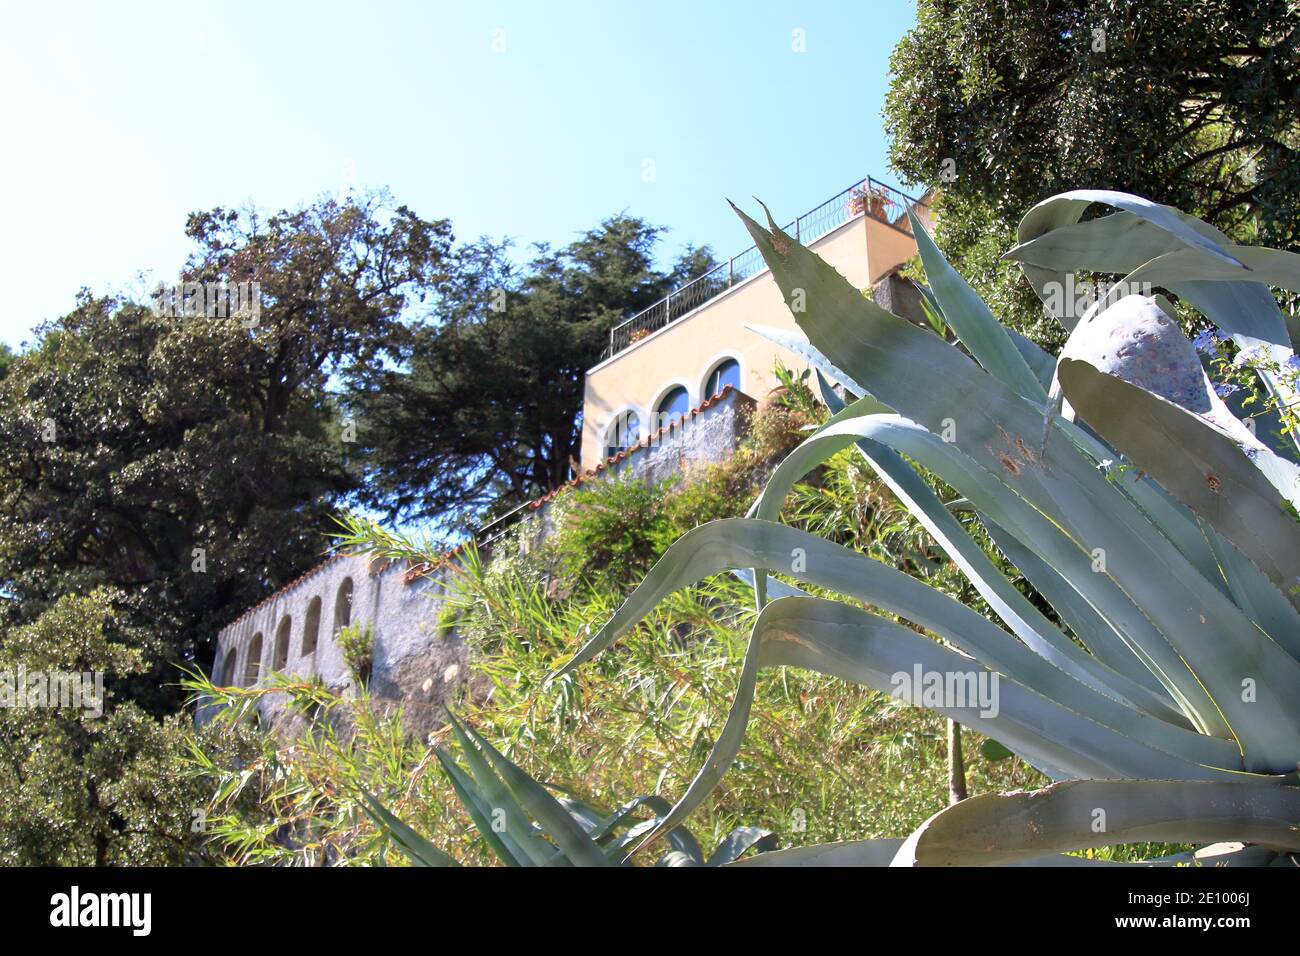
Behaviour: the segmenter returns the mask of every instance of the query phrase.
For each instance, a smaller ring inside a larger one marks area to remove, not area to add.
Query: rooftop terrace
[[[613,327],[602,359],[609,359],[652,333],[680,319],[737,284],[764,271],[766,267],[756,246],[751,246],[710,271],[675,290],[663,299]],[[837,194],[784,227],[785,232],[806,246],[859,216],[869,216],[910,234],[910,226],[906,219],[907,206],[924,203],[868,176]]]

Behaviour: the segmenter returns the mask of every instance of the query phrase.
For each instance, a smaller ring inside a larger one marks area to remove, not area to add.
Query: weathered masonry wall
[[[690,469],[716,463],[728,457],[746,432],[756,404],[753,399],[728,387],[720,394],[707,399],[684,417],[647,438],[644,446],[635,453],[622,456],[618,461],[602,470],[623,479],[634,477],[652,484],[677,475],[689,473]]]
[[[401,702],[413,727],[432,726],[466,670],[464,645],[454,632],[438,632],[445,572],[407,579],[405,562],[377,562],[362,556],[338,554],[240,617],[219,634],[213,674],[218,685],[254,686],[274,670],[306,678],[318,676],[328,688],[341,693],[355,692],[354,680],[334,635],[348,624],[369,625],[374,635],[373,666],[368,688],[375,699]],[[284,704],[283,695],[271,695],[258,705],[263,719],[273,719]],[[203,721],[210,713],[202,709],[198,718]]]
[[[440,628],[449,569],[417,574],[403,562],[383,562],[356,555],[336,555],[247,612],[220,632],[212,674],[219,685],[254,686],[274,670],[306,678],[317,676],[335,693],[352,694],[358,689],[334,635],[350,624],[369,625],[374,635],[373,667],[368,684],[372,699],[402,706],[408,730],[423,734],[441,725],[444,707],[468,676],[467,648],[453,628]],[[591,481],[634,478],[654,483],[727,458],[747,432],[756,404],[753,398],[728,386],[674,422],[533,503],[522,547],[532,546],[553,532],[552,505],[563,489]],[[913,321],[925,323],[914,300],[920,297],[911,283],[891,275],[875,285],[874,295]],[[276,721],[284,704],[284,694],[265,697],[258,707],[263,720]],[[211,712],[201,708],[198,717],[201,723]]]

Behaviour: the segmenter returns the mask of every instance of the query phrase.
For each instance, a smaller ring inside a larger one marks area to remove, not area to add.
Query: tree
[[[386,214],[383,197],[320,203],[269,217],[220,209],[191,216],[187,230],[198,246],[181,278],[188,283],[260,283],[260,314],[255,318],[180,317],[137,303],[84,295],[73,312],[40,330],[34,348],[14,360],[0,390],[0,589],[11,623],[31,622],[61,597],[112,585],[132,620],[164,636],[129,693],[159,713],[176,708],[174,663],[208,658],[216,632],[236,613],[290,580],[317,560],[336,505],[359,488],[361,471],[335,389],[368,366],[398,354],[407,331],[401,319],[410,301],[439,282],[450,235],[446,222],[423,222],[403,207]]]
[[[0,865],[172,865],[191,862],[198,850],[194,835],[202,830],[201,810],[207,803],[206,785],[179,772],[191,732],[180,714],[160,722],[123,697],[124,680],[150,670],[146,660],[158,639],[129,624],[118,608],[123,596],[99,589],[84,597],[64,596],[32,623],[0,632],[0,802]],[[237,731],[221,740],[203,739],[218,760],[250,752],[247,736]]]
[[[937,238],[952,254],[954,266],[1010,306],[1026,309],[1021,321],[1033,324],[1040,313],[1023,283],[1007,292],[1019,271],[997,266],[993,251],[1004,252],[1019,217],[1037,201],[1069,188],[1102,188],[1129,191],[1201,216],[1239,241],[1291,247],[1300,239],[1300,31],[1300,11],[1284,0],[1046,0],[920,0],[916,26],[900,41],[890,60],[894,78],[884,107],[893,167],[909,181],[939,184],[944,192]]]
[[[404,367],[376,370],[358,400],[375,492],[373,503],[396,516],[438,519],[446,528],[468,528],[487,514],[501,513],[566,481],[579,454],[584,374],[600,358],[611,327],[714,265],[708,249],[688,249],[668,272],[653,266],[653,251],[662,230],[634,217],[619,214],[560,250],[538,245],[535,257],[521,270],[510,263],[508,244],[483,240],[460,249],[431,323],[415,331],[413,346]]]

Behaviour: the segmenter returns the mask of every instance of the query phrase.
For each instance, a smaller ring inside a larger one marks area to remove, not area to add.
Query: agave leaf
[[[635,811],[643,807],[649,809],[657,816],[662,815],[670,809],[670,805],[662,798],[655,795],[645,795],[630,800],[599,823],[589,834],[593,840],[600,841],[614,833],[617,828],[627,822]]]
[[[1007,494],[1000,480],[977,466],[952,445],[920,427],[895,416],[874,415],[840,422],[815,434],[791,452],[770,477],[752,513],[761,516],[775,513],[795,482],[815,464],[849,444],[865,438],[903,452],[972,500],[978,508],[1042,556],[1077,588],[1108,619],[1183,710],[1203,731],[1225,735],[1230,732],[1205,687],[1150,619],[1108,575],[1095,573],[1090,555],[1048,518],[1013,494]],[[1136,695],[1129,687],[1123,697],[1131,699]]]
[[[439,748],[434,748],[434,754],[449,779],[455,793],[493,853],[508,866],[530,866],[533,862],[508,833],[497,833],[491,822],[491,807],[473,780],[448,756]]]
[[[1051,853],[1133,842],[1208,842],[1235,840],[1300,851],[1300,789],[1291,786],[1178,780],[1082,780],[1054,785],[1039,791],[974,797],[939,812],[914,832],[896,854],[894,866],[999,865]]]
[[[771,851],[727,864],[731,866],[787,867],[885,867],[889,865],[904,841],[900,838],[886,838],[862,841],[848,841]]]
[[[521,807],[535,819],[545,833],[553,840],[571,863],[581,866],[607,866],[610,862],[601,849],[563,805],[527,774],[501,754],[485,739],[466,727],[465,732],[487,757]]]
[[[1146,670],[1114,627],[1063,577],[1045,561],[1013,535],[985,515],[980,514],[980,519],[990,537],[1006,557],[1048,602],[1075,633],[1078,638],[1097,658],[1116,670],[1137,678],[1135,670],[1145,674],[1159,688],[1159,682]],[[1170,719],[1163,711],[1160,716]]]
[[[760,856],[775,845],[775,838],[771,831],[756,827],[743,826],[734,828],[718,846],[708,859],[705,865],[713,867],[731,864],[736,861],[751,848],[757,848]]]
[[[511,794],[510,790],[493,770],[457,718],[449,712],[448,719],[484,801],[494,810],[500,810],[506,833],[518,849],[533,866],[550,865],[557,856],[556,848],[544,840],[523,809]]]
[[[1066,273],[1081,269],[1128,274],[1112,295],[1142,283],[1161,284],[1196,308],[1231,335],[1240,348],[1263,348],[1274,361],[1284,362],[1292,350],[1287,321],[1265,284],[1294,288],[1296,281],[1296,260],[1290,253],[1232,245],[1224,234],[1208,224],[1169,207],[1162,208],[1204,239],[1205,244],[1188,243],[1183,235],[1165,228],[1165,224],[1124,212],[1079,224],[1077,220],[1089,203],[1055,198],[1040,204],[1047,214],[1027,214],[1019,229],[1020,244],[1004,257],[1019,260],[1026,274],[1045,303],[1052,304],[1046,292],[1048,282],[1062,283]],[[1266,371],[1260,376],[1282,405],[1295,404],[1295,389]],[[1069,329],[1075,326],[1068,316],[1057,315]]]
[[[1225,245],[1224,250],[1248,268],[1246,273],[1200,251],[1182,247],[1152,258],[1130,271],[1130,278],[1167,287],[1172,283],[1191,281],[1240,281],[1300,291],[1300,254],[1264,247],[1236,245]]]
[[[736,866],[803,867],[888,867],[905,841],[901,838],[881,839],[824,844],[769,852],[730,864]],[[1006,865],[1022,867],[1170,867],[1183,865],[1220,866],[1263,866],[1277,858],[1278,854],[1268,848],[1231,843],[1217,844],[1198,850],[1141,862],[1126,862],[1062,855],[1052,855],[1016,861]]]
[[[1081,653],[1015,588],[1008,582],[950,513],[950,506],[944,505],[898,454],[878,443],[861,438],[856,443],[866,460],[914,516],[918,518],[943,549],[1021,640],[1072,676],[1127,703],[1136,703],[1118,693],[1112,682],[1088,679],[1096,664]],[[814,435],[825,437],[829,428],[876,411],[858,402],[846,407],[828,387],[819,372],[819,381],[832,416]],[[747,516],[776,520],[786,491],[761,495]],[[1147,697],[1138,705],[1167,719],[1182,718],[1166,702]],[[1142,667],[1132,669],[1146,676],[1148,691],[1160,686]],[[773,474],[775,489],[787,489],[791,480]],[[1124,665],[1136,662],[1121,641],[1126,658]],[[792,469],[786,469],[793,481],[799,479]],[[1123,674],[1125,670],[1108,665]]]
[[[1114,664],[1091,657],[1076,646],[1006,579],[927,485],[899,454],[883,445],[863,438],[857,444],[863,456],[898,498],[925,527],[1017,637],[1030,648],[1068,674],[1095,689],[1166,719],[1183,720],[1153,676],[1142,665],[1116,635],[1115,640],[1124,656],[1116,655]]]
[[[1226,595],[1228,593],[1212,550],[1208,546],[1193,515],[1184,505],[1144,475],[1138,473],[1125,480],[1112,480],[1112,484],[1164,535],[1196,570],[1207,583]],[[1075,423],[1058,418],[1055,426],[1099,472],[1107,475],[1117,456],[1116,451]],[[1055,377],[1055,361],[1051,373]]]
[[[781,597],[804,596],[809,596],[806,592],[783,581],[773,578],[767,578],[767,589],[769,597],[773,599]],[[755,587],[755,574],[754,569],[746,568],[742,569],[733,569],[731,573],[738,579],[751,587]],[[766,572],[760,572],[766,578]]]
[[[368,792],[363,792],[363,808],[375,823],[391,836],[413,865],[425,867],[442,867],[459,866],[452,857],[431,843],[385,808],[381,802]]]
[[[757,325],[745,325],[746,329],[781,346],[795,355],[803,359],[820,374],[824,375],[837,382],[859,395],[865,395],[867,391],[848,374],[838,367],[824,355],[802,334],[796,331]]]
[[[951,506],[941,504],[928,487],[895,452],[878,443],[863,439],[857,442],[866,459],[924,525],[998,614],[1027,645],[1088,685],[1173,722],[1186,725],[1186,717],[1172,706],[1160,685],[1109,624],[1046,564],[1031,558],[1050,574],[1048,585],[1060,582],[1059,597],[1076,605],[1079,634],[1088,634],[1093,640],[1083,642],[1102,663],[1116,674],[1107,674],[1068,640],[1005,578],[950,515]],[[846,408],[818,373],[824,396],[834,415],[816,434],[823,435],[827,428],[856,416],[862,402]],[[750,516],[776,518],[783,492],[769,496],[765,493],[750,511]],[[773,474],[773,487],[786,488],[790,480]],[[787,471],[795,481],[797,466]],[[1004,538],[1012,538],[1008,532],[998,529]],[[1032,557],[1032,553],[1020,546],[1019,551]],[[1035,578],[1022,568],[1031,581]]]
[[[929,285],[940,306],[945,321],[975,358],[986,370],[1030,400],[1040,402],[1046,401],[1046,392],[1003,326],[992,314],[982,299],[946,261],[913,211],[909,207],[908,214]]]
[[[1012,867],[1062,867],[1075,868],[1079,867],[1160,868],[1183,866],[1212,866],[1219,867],[1264,866],[1277,857],[1277,853],[1267,848],[1253,846],[1243,847],[1239,844],[1217,844],[1205,848],[1142,861],[1119,861],[1070,855],[1056,854],[1021,859],[1001,865]]]
[[[954,445],[975,463],[1056,523],[1084,552],[1105,554],[1107,571],[1194,669],[1221,712],[1221,721],[1242,744],[1249,768],[1266,771],[1294,766],[1300,758],[1300,710],[1290,689],[1300,685],[1300,664],[1265,637],[1223,593],[1210,586],[1180,552],[1067,441],[1052,442],[1041,456],[1026,444],[1041,428],[1042,410],[981,369],[955,349],[862,298],[836,271],[773,226],[770,232],[741,214],[787,300],[801,292],[808,308],[794,317],[815,347],[864,386],[869,393],[935,434],[951,431]],[[1243,679],[1255,680],[1260,692],[1254,701],[1242,700]]]
[[[986,670],[977,663],[898,625],[843,603],[813,598],[788,598],[768,606],[761,628],[757,621],[751,641],[760,638],[760,666],[790,665],[838,676],[887,693],[894,689],[892,677],[919,663],[924,672],[962,674]],[[1075,776],[1098,776],[1097,770],[1104,765],[1119,769],[1119,776],[1143,776],[1155,766],[1182,767],[1194,779],[1233,779],[1249,777],[1244,773],[1201,766],[1139,741],[1136,735],[1107,728],[1041,693],[1004,676],[998,681],[998,714],[991,716],[971,707],[940,706],[935,710],[1007,743],[1032,761],[1037,753],[1048,757],[1049,763]],[[1093,771],[1082,769],[1092,763]]]
[[[692,867],[701,865],[699,862],[687,854],[676,850],[672,850],[667,853],[655,863],[655,867]]]
[[[1300,503],[1300,469],[1261,446],[1252,447],[1253,461],[1238,442],[1208,419],[1151,392],[1100,371],[1087,362],[1064,358],[1057,372],[1068,399],[1089,424],[1238,547],[1280,588],[1290,588],[1300,577],[1300,535],[1283,502]]]
[[[1026,336],[1014,329],[1006,326],[1006,331],[1017,349],[1046,393],[1050,386],[1055,370],[1055,359],[1048,353]]]
[[[987,620],[940,591],[879,562],[811,534],[776,523],[746,519],[722,519],[693,529],[673,544],[605,626],[562,668],[561,676],[609,646],[671,592],[731,566],[780,571],[897,614],[932,631],[982,663],[1088,717],[1145,744],[1194,761],[1220,767],[1241,767],[1236,745],[1161,720],[1099,692],[1062,672]]]
[[[1074,329],[1078,316],[1052,308],[1054,297],[1048,293],[1050,283],[1064,289],[1066,273],[1078,270],[1127,273],[1155,257],[1180,248],[1196,249],[1210,259],[1244,275],[1247,270],[1226,251],[1227,237],[1211,226],[1171,207],[1161,206],[1129,194],[1107,191],[1079,191],[1057,195],[1033,207],[1023,218],[1018,229],[1019,244],[1003,257],[1021,261],[1025,274],[1039,295],[1067,329]],[[1077,222],[1086,209],[1097,202],[1120,208],[1122,212],[1085,223]],[[1271,320],[1265,318],[1251,327],[1262,333]]]
[[[1089,205],[1070,202],[1071,215],[1046,224],[1022,219],[1017,244],[1003,254],[1001,258],[1031,265],[1063,275],[1078,270],[1093,272],[1127,274],[1142,264],[1170,252],[1190,248],[1173,234],[1131,212],[1122,211],[1109,214],[1084,222],[1076,221]],[[1062,204],[1048,200],[1041,208],[1063,208]],[[1242,273],[1238,267],[1225,264],[1228,269],[1236,269],[1239,278]]]
[[[1300,614],[1283,593],[1261,574],[1257,566],[1221,535],[1208,525],[1203,523],[1203,531],[1219,562],[1234,599],[1267,634],[1296,658],[1300,660]]]
[[[1227,237],[1212,226],[1185,214],[1173,207],[1162,205],[1132,194],[1117,191],[1080,189],[1062,193],[1041,202],[1030,209],[1023,218],[1018,229],[1018,238],[1023,242],[1068,224],[1076,223],[1086,209],[1093,204],[1105,204],[1124,211],[1159,229],[1182,246],[1201,249],[1223,264],[1244,271],[1244,266],[1223,248]]]
[[[760,670],[774,666],[796,666],[891,693],[898,689],[898,675],[927,674],[969,675],[970,680],[989,682],[995,679],[987,669],[906,628],[846,604],[814,598],[789,598],[771,602],[756,618],[733,704],[710,754],[683,796],[638,846],[638,852],[699,807],[720,782],[737,755],[742,744]],[[1036,767],[1052,775],[1085,778],[1142,777],[1154,772],[1201,780],[1234,779],[1275,780],[1201,766],[1140,743],[1126,735],[1100,725],[1005,677],[997,681],[996,712],[976,706],[934,706],[936,712],[1005,742]]]
[[[978,506],[1061,573],[1116,630],[1203,729],[1208,729],[1202,715],[1210,717],[1209,727],[1220,716],[1198,680],[1166,640],[1109,575],[1096,572],[1092,556],[1082,553],[1050,520],[1015,497],[999,494],[999,483],[937,437],[895,416],[873,416],[855,421],[842,421],[812,436],[790,454],[774,472],[752,514],[772,514],[792,485],[807,469],[857,437],[865,437],[899,449],[975,500]],[[1233,672],[1207,660],[1203,668],[1221,675],[1217,680],[1232,693]],[[1246,562],[1252,588],[1276,589]],[[1137,700],[1131,688],[1121,688],[1124,698]]]

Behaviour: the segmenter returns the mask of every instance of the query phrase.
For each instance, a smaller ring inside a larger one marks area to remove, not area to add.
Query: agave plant
[[[630,846],[660,823],[671,808],[661,796],[640,796],[607,813],[581,801],[556,797],[474,731],[449,714],[450,723],[469,768],[468,773],[440,748],[433,751],[465,810],[495,856],[507,866],[611,866],[628,863]],[[669,849],[656,861],[658,866],[718,866],[732,864],[752,848],[762,853],[775,843],[772,832],[751,826],[734,828],[706,859],[699,841],[683,826],[673,826],[664,833]],[[454,866],[453,858],[400,820],[368,792],[363,794],[368,814],[416,866]]]
[[[944,865],[1092,862],[1064,852],[1152,840],[1209,846],[1158,863],[1258,864],[1290,859],[1300,844],[1300,615],[1297,610],[1300,575],[1300,477],[1293,434],[1246,426],[1220,400],[1165,298],[1132,290],[1160,287],[1203,315],[1238,345],[1268,357],[1262,383],[1280,405],[1296,400],[1285,374],[1293,346],[1270,285],[1300,292],[1300,255],[1235,245],[1213,227],[1174,209],[1118,192],[1076,191],[1045,200],[1024,216],[1012,257],[1071,334],[1058,360],[997,320],[911,217],[928,283],[927,303],[963,348],[878,307],[770,220],[768,229],[739,211],[804,334],[756,328],[817,368],[832,416],[779,465],[745,518],[708,523],[679,538],[615,614],[558,673],[560,680],[610,646],[670,592],[727,569],[748,576],[759,607],[730,714],[709,756],[684,795],[640,837],[636,850],[675,830],[719,783],[741,748],[758,674],[765,668],[796,665],[896,694],[911,674],[942,690],[919,702],[996,740],[1056,781],[1041,792],[977,796],[939,812],[908,837],[768,852],[745,863]],[[1002,621],[1002,627],[907,574],[776,520],[795,481],[832,455],[852,445],[932,535]],[[1063,629],[1014,587],[953,513],[972,509],[1004,555],[1054,608]],[[1078,317],[1061,305],[1059,291],[1075,270],[1123,275],[1125,279]],[[919,465],[958,493],[945,504],[918,472]],[[774,574],[832,591],[849,601],[813,597]],[[975,686],[996,688],[995,707],[960,692]],[[1082,222],[1100,204],[1111,211]],[[852,398],[837,400],[832,382]]]

